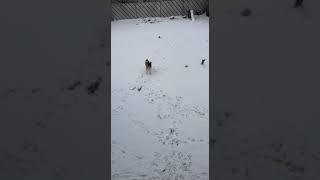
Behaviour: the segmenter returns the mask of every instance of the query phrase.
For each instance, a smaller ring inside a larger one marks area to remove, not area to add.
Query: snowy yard
[[[196,16],[194,21],[180,17],[174,19],[164,18],[156,18],[112,21],[111,40],[112,96],[112,180],[151,179],[187,179],[194,180],[198,179],[205,180],[209,178],[208,172],[209,166],[209,57],[209,18],[205,16]],[[144,63],[146,58],[152,61],[152,75],[146,75]],[[201,66],[201,59],[206,59],[205,63]]]

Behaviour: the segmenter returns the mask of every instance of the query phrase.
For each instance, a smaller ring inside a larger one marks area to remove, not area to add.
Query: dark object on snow
[[[141,91],[142,87],[141,85],[140,87],[136,90]]]
[[[94,94],[99,87],[101,83],[102,79],[100,76],[98,79],[90,84],[87,89],[88,94]]]
[[[205,11],[206,16],[210,17],[209,16],[209,8],[207,7],[206,6]]]
[[[161,36],[158,36],[159,39],[161,39]]]
[[[247,17],[252,15],[252,11],[249,9],[248,8],[244,9],[241,13],[241,14],[243,17]]]
[[[303,8],[303,0],[295,0],[294,8]]]
[[[145,61],[146,73],[149,74],[147,73],[151,74],[152,62],[147,59]]]
[[[81,85],[81,82],[79,81],[77,81],[75,82],[69,86],[64,89],[69,90],[71,91],[74,90],[80,85]]]
[[[205,60],[206,59],[202,59],[201,64],[202,66],[204,64]]]
[[[187,65],[183,66],[186,68],[189,66]]]
[[[172,16],[168,19],[175,19],[174,16]]]
[[[188,10],[188,18],[191,19],[191,12],[192,11]]]

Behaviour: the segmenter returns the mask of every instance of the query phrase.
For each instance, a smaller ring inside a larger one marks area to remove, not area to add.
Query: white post
[[[192,10],[190,10],[191,18],[193,22],[194,20],[194,11]]]

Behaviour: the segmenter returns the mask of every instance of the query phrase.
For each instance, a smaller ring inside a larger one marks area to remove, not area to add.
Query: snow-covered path
[[[112,68],[112,180],[125,179],[208,179],[209,157],[208,151],[209,131],[209,60],[208,41],[209,35],[208,16],[197,16],[194,22],[177,16],[173,21],[168,18],[156,18],[133,20],[112,21],[112,44],[111,48],[112,58],[111,64]],[[147,57],[153,64],[152,76],[145,74],[144,61]],[[205,63],[201,66],[201,59],[206,59]]]

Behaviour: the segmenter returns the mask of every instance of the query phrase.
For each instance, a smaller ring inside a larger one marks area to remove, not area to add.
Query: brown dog
[[[147,59],[145,61],[146,73],[149,74],[147,73],[151,74],[152,62]]]

